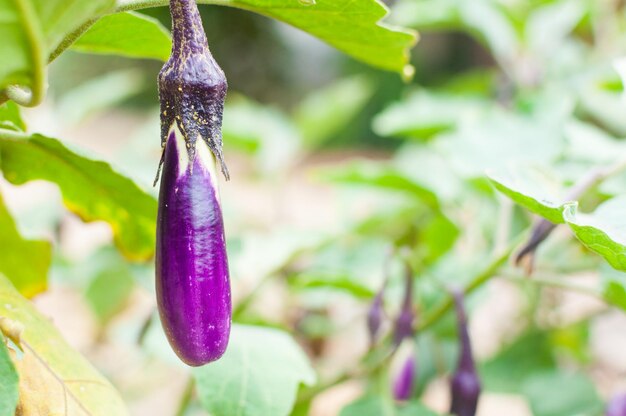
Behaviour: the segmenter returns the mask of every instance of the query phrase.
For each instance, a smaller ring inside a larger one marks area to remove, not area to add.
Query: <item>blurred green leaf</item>
[[[409,51],[416,41],[416,33],[381,23],[388,11],[382,2],[375,0],[364,0],[356,2],[351,0],[305,0],[301,1],[281,0],[201,0],[200,3],[226,5],[256,12],[292,25],[315,36],[356,59],[379,68],[406,74],[412,72],[407,70]],[[126,10],[165,5],[165,0],[123,0],[119,2],[121,9]]]
[[[474,37],[490,49],[495,57],[504,62],[512,58],[519,45],[520,40],[513,23],[502,4],[496,0],[474,0],[470,2],[463,0],[403,0],[394,8],[393,21],[398,24],[413,27],[422,30],[463,30]]]
[[[439,415],[427,407],[417,401],[410,401],[401,405],[395,405],[389,401],[380,396],[364,396],[349,404],[343,408],[339,416],[428,416],[436,416]]]
[[[561,47],[567,37],[581,20],[587,10],[583,1],[571,0],[562,0],[547,4],[534,10],[525,23],[525,28],[524,35],[529,48],[544,58],[548,59]]]
[[[14,361],[21,383],[25,383],[19,391],[25,392],[20,398],[27,408],[22,410],[28,414],[53,414],[57,412],[64,414],[85,414],[106,416],[115,415],[123,416],[128,414],[120,396],[110,383],[94,369],[90,363],[67,344],[47,317],[40,314],[33,306],[16,291],[5,277],[0,274],[0,315],[11,320],[14,324],[23,327],[18,345],[23,351],[23,355]]]
[[[92,26],[72,45],[72,49],[81,52],[118,55],[134,58],[148,58],[164,61],[168,59],[171,48],[171,41],[169,33],[157,19],[134,12],[125,12],[102,17]]]
[[[411,258],[414,262],[413,267],[416,270],[433,263],[452,248],[459,235],[459,229],[449,218],[442,214],[438,213],[434,213],[425,220],[423,225],[417,229],[419,234],[417,240],[413,243]]]
[[[590,118],[598,124],[618,136],[622,137],[626,136],[626,118],[622,117],[626,110],[626,102],[623,98],[622,92],[608,91],[602,89],[597,85],[591,85],[582,90],[578,103],[582,114]]]
[[[21,294],[27,297],[31,297],[46,290],[47,286],[47,275],[51,260],[52,252],[51,244],[46,241],[25,240],[20,234],[12,217],[5,205],[1,195],[0,196],[0,273],[8,277]]]
[[[456,127],[463,119],[474,117],[486,108],[487,102],[483,100],[466,96],[443,94],[421,90],[411,94],[405,100],[391,105],[373,119],[373,128],[376,133],[383,136],[398,136],[419,139],[426,139],[436,134]]]
[[[602,288],[602,296],[606,302],[623,310],[626,311],[626,275],[624,272],[616,270],[610,267],[606,266],[601,268]]]
[[[576,236],[586,247],[602,256],[613,268],[622,271],[626,271],[626,217],[624,213],[626,209],[626,196],[618,196],[603,203],[591,214],[578,213],[577,203],[566,204],[563,214],[565,221],[570,227]]]
[[[513,166],[529,165],[540,167],[551,166],[556,158],[561,155],[565,147],[565,141],[562,135],[562,130],[560,109],[555,109],[556,114],[546,113],[542,117],[522,115],[495,109],[480,116],[463,122],[456,131],[442,134],[434,144],[458,173],[469,178],[483,177],[486,171],[502,172]]]
[[[10,101],[0,105],[0,128],[18,131],[26,131],[26,126],[24,122],[21,117],[19,107],[14,102]]]
[[[374,92],[371,84],[364,76],[359,75],[337,81],[324,88],[315,91],[304,98],[295,111],[295,121],[302,133],[305,145],[309,147],[315,147],[330,139],[350,122],[368,102]]]
[[[375,293],[373,290],[359,282],[359,280],[352,278],[348,275],[342,274],[318,273],[304,273],[293,276],[289,279],[289,283],[296,289],[301,290],[306,289],[325,288],[337,290],[346,292],[357,298],[369,299],[373,297]]]
[[[0,9],[2,13],[2,24],[0,28],[0,55],[3,59],[3,63],[0,67],[0,94],[8,85],[17,84],[31,87],[33,81],[35,67],[46,62],[48,57],[59,45],[66,36],[75,30],[88,20],[99,14],[108,10],[114,5],[114,0],[94,0],[86,2],[79,0],[40,0],[22,1],[0,0]]]
[[[439,208],[439,202],[436,194],[429,189],[416,182],[399,171],[383,165],[369,162],[354,162],[337,168],[324,170],[319,172],[319,177],[324,180],[338,183],[354,185],[362,185],[377,188],[404,192],[415,197],[428,206],[435,208]]]
[[[101,323],[105,323],[115,315],[124,305],[132,292],[134,285],[134,281],[131,274],[124,263],[119,263],[102,271],[91,281],[87,290],[85,296]]]
[[[32,180],[43,179],[56,183],[60,189],[67,207],[86,221],[104,220],[111,225],[116,245],[127,258],[134,260],[147,260],[153,255],[155,242],[156,200],[142,190],[131,180],[114,171],[109,164],[84,157],[70,150],[57,140],[36,134],[26,139],[14,139],[0,136],[0,153],[1,167],[7,180],[14,184],[19,185]]]
[[[534,374],[553,369],[556,365],[549,338],[545,333],[535,330],[526,333],[506,346],[495,356],[482,364],[479,372],[486,391],[509,393],[514,393],[519,391],[525,380]]]
[[[123,70],[110,73],[97,77],[82,84],[65,93],[58,104],[58,111],[61,118],[68,124],[76,124],[82,121],[90,115],[97,112],[111,107],[125,100],[141,91],[143,78],[141,72],[137,70]]]
[[[579,373],[571,374],[557,371],[531,375],[523,384],[523,391],[529,402],[534,416],[596,415],[601,413],[603,406],[593,383],[586,375]]]
[[[396,412],[394,406],[387,400],[386,402],[382,397],[374,396],[367,396],[360,398],[344,407],[338,416],[395,416]]]
[[[589,322],[584,320],[574,324],[556,328],[550,333],[551,342],[556,353],[560,355],[566,354],[569,358],[573,358],[578,362],[582,364],[588,364],[591,360],[591,354],[589,346],[590,337],[589,334]]]
[[[294,404],[297,391],[300,383],[311,385],[315,382],[315,375],[306,357],[299,347],[287,333],[274,329],[234,324],[228,349],[223,357],[218,361],[193,370],[199,398],[205,410],[216,416],[280,416],[289,414]]]
[[[289,118],[279,110],[268,106],[264,106],[242,97],[238,96],[227,101],[223,124],[223,139],[227,146],[231,146],[257,155],[260,168],[266,172],[275,172],[288,168],[292,163],[301,143],[300,134]]]
[[[0,380],[3,380],[0,384],[0,416],[14,416],[18,400],[19,393],[18,388],[18,375],[14,366],[10,358],[4,338],[0,332]]]
[[[417,390],[421,395],[427,387],[438,375],[452,371],[456,365],[458,354],[458,343],[456,339],[444,339],[438,338],[431,330],[420,334],[417,338],[417,349],[416,347],[418,368],[417,375]],[[453,322],[454,330],[456,330],[456,322]]]
[[[564,133],[568,141],[566,152],[568,160],[590,162],[594,164],[613,163],[616,155],[626,153],[626,143],[614,138],[605,131],[591,124],[581,122],[576,120],[572,120],[567,122]]]
[[[552,178],[548,176],[545,172],[528,167],[523,169],[509,169],[507,173],[503,174],[492,173],[488,175],[490,180],[498,190],[518,204],[534,213],[543,217],[553,223],[558,224],[564,222],[562,214],[563,207],[560,184]]]

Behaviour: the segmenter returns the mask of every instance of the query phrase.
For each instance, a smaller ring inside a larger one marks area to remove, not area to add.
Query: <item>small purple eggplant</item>
[[[221,153],[221,126],[223,105],[227,87],[225,76],[210,54],[197,7],[194,0],[171,0],[170,5],[173,24],[173,46],[171,56],[159,74],[159,89],[161,108],[161,126],[163,153],[158,170],[162,169],[156,237],[156,281],[157,303],[163,328],[173,349],[182,361],[191,366],[199,366],[220,358],[226,350],[230,333],[232,308],[224,229],[217,181],[216,160],[220,163],[223,173],[228,177]]]
[[[415,384],[417,370],[416,365],[415,357],[412,353],[406,360],[401,368],[394,381],[393,388],[393,396],[396,401],[401,402],[407,401],[412,397]]]
[[[384,306],[383,302],[384,290],[385,287],[383,286],[376,295],[373,300],[368,311],[367,318],[367,324],[370,341],[370,347],[373,347],[377,342],[384,317]]]
[[[413,306],[413,275],[411,270],[407,264],[405,276],[405,289],[404,298],[401,311],[395,321],[394,325],[393,338],[394,346],[397,348],[405,338],[412,338],[415,333],[414,323],[416,317]]]
[[[475,367],[467,325],[467,320],[463,302],[463,296],[461,292],[455,292],[454,296],[458,325],[458,334],[461,350],[457,368],[451,380],[451,408],[450,413],[457,416],[474,416],[476,412],[479,397],[481,390],[481,384]]]
[[[616,395],[611,399],[607,405],[605,415],[608,416],[626,416],[626,393]]]

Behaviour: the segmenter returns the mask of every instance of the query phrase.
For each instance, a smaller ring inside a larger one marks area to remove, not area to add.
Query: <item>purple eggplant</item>
[[[480,380],[476,371],[475,365],[472,353],[471,344],[467,327],[467,319],[463,302],[463,296],[461,292],[455,292],[454,297],[457,316],[458,328],[458,334],[460,345],[460,355],[457,368],[451,380],[451,408],[450,413],[457,416],[474,416],[476,412],[479,397],[481,390]]]
[[[402,308],[394,323],[393,338],[394,347],[398,347],[405,338],[412,338],[415,334],[415,330],[414,325],[416,317],[413,306],[413,276],[412,271],[407,264],[405,275],[405,288]]]
[[[173,46],[171,56],[159,74],[159,87],[163,154],[159,166],[162,170],[157,223],[156,248],[156,281],[157,303],[163,328],[173,349],[182,361],[191,366],[199,366],[220,358],[226,350],[230,332],[232,311],[228,265],[216,167],[218,161],[223,173],[228,176],[222,157],[221,125],[223,105],[227,87],[225,76],[210,54],[197,7],[194,0],[170,0],[173,25]]]
[[[384,290],[384,285],[376,295],[373,300],[368,311],[367,318],[367,325],[370,341],[370,347],[373,347],[377,342],[384,317],[384,306],[383,302]]]
[[[626,416],[626,393],[621,393],[623,394],[618,394],[613,397],[608,403],[606,409],[605,416]]]
[[[416,363],[414,355],[412,353],[406,360],[396,377],[393,386],[393,396],[396,401],[400,402],[407,401],[412,397],[416,378]]]

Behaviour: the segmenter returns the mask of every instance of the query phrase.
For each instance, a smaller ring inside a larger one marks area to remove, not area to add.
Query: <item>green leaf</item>
[[[604,90],[597,85],[593,84],[585,88],[581,93],[581,98],[577,101],[584,116],[590,118],[597,124],[607,129],[611,132],[621,137],[626,135],[626,119],[622,116],[626,110],[626,101],[622,99],[622,92],[608,91]]]
[[[1,194],[0,197],[0,272],[9,278],[22,295],[31,297],[46,290],[47,284],[47,275],[51,260],[52,251],[50,243],[46,241],[25,240],[20,234],[13,219],[5,206]]]
[[[340,416],[437,416],[438,414],[417,401],[412,401],[399,405],[394,406],[391,402],[379,396],[364,396],[349,404],[341,410]]]
[[[71,46],[73,50],[90,53],[119,55],[134,58],[146,58],[164,61],[168,59],[171,48],[171,41],[169,33],[157,19],[137,13],[127,12],[104,16],[100,19]]]
[[[357,298],[370,299],[375,295],[374,291],[349,275],[340,273],[303,273],[290,278],[289,283],[295,288],[299,290],[321,288],[325,288],[343,291],[348,293]]]
[[[588,10],[582,1],[562,0],[537,8],[529,17],[525,25],[525,36],[529,49],[544,59],[548,59],[556,53],[564,44],[568,35],[572,32]]]
[[[17,131],[26,131],[26,126],[24,122],[21,117],[19,107],[13,102],[7,102],[4,104],[0,105],[0,129],[7,129]]]
[[[0,334],[0,380],[3,380],[0,384],[0,416],[14,416],[18,400],[18,375],[11,360],[3,337]]]
[[[604,300],[608,303],[621,309],[626,312],[626,275],[624,272],[616,270],[606,264],[604,264],[600,269],[600,274],[602,285],[602,295]]]
[[[394,8],[393,21],[398,24],[414,27],[420,30],[442,30],[455,31],[462,30],[469,34],[489,48],[494,56],[502,62],[513,61],[515,51],[521,47],[519,36],[516,32],[513,22],[500,2],[492,0],[475,0],[471,2],[460,0],[405,0],[399,2],[398,6]]]
[[[555,371],[541,374],[535,374],[524,382],[522,390],[529,401],[533,416],[560,416],[583,415],[599,414],[604,406],[598,395],[593,382],[585,375],[581,373],[567,374],[569,373]]]
[[[486,102],[482,100],[465,96],[442,94],[421,90],[412,94],[406,99],[390,106],[373,119],[373,128],[376,133],[383,136],[398,136],[419,139],[426,139],[436,134],[453,128],[459,124],[462,119],[474,117],[486,108]]]
[[[381,397],[373,396],[366,396],[361,398],[360,398],[343,408],[339,416],[394,416],[396,412],[392,404]]]
[[[48,318],[40,314],[33,306],[16,291],[5,277],[0,274],[0,316],[8,318],[14,328],[23,328],[19,337],[18,344],[23,353],[14,360],[22,384],[20,402],[25,414],[89,414],[94,416],[127,415],[127,411],[120,396],[110,383],[83,357],[70,347],[54,327]]]
[[[612,282],[607,282],[605,287],[604,287],[602,295],[605,301],[610,304],[616,306],[620,308],[624,311],[626,311],[626,288],[621,282],[615,281],[610,281]],[[623,276],[622,279],[626,280],[626,276]]]
[[[562,137],[562,126],[559,121],[562,115],[545,112],[540,116],[528,116],[495,109],[482,113],[479,117],[463,120],[455,131],[440,135],[435,143],[436,148],[440,150],[458,173],[469,178],[483,177],[484,173],[489,170],[500,172],[517,165],[551,166],[557,157],[563,152],[565,141]],[[557,107],[552,112],[561,111]]]
[[[120,262],[99,273],[90,283],[85,295],[96,315],[101,322],[105,323],[121,310],[132,292],[134,285],[134,281],[130,272],[124,263]]]
[[[333,169],[326,169],[318,175],[321,179],[333,182],[354,185],[361,185],[384,189],[404,192],[417,198],[429,206],[434,208],[438,208],[439,202],[436,195],[429,189],[423,186],[398,170],[373,163],[359,162]]]
[[[553,223],[558,224],[564,222],[562,213],[564,204],[561,195],[562,191],[559,183],[545,173],[539,170],[528,167],[523,169],[509,170],[506,174],[489,173],[488,176],[493,184],[498,190],[518,204],[532,212],[543,217]]]
[[[330,85],[307,96],[300,104],[295,112],[295,120],[303,135],[305,144],[310,147],[315,147],[328,140],[347,125],[367,103],[373,93],[373,88],[371,84],[365,77],[357,75],[335,82]]]
[[[565,126],[564,132],[568,141],[567,154],[567,158],[577,161],[589,162],[593,164],[597,164],[614,163],[616,154],[621,154],[626,152],[626,145],[622,140],[618,140],[612,137],[605,131],[591,124],[585,123],[575,120],[569,120]]]
[[[153,255],[155,240],[155,223],[157,204],[154,198],[142,190],[131,180],[114,171],[109,164],[82,156],[70,150],[57,140],[36,134],[26,139],[14,139],[0,135],[0,159],[5,178],[10,182],[17,185],[33,180],[41,179],[50,181],[58,185],[68,208],[86,221],[104,220],[111,225],[116,245],[127,258],[134,260],[147,260]]]
[[[141,91],[143,82],[143,78],[142,73],[138,70],[121,70],[108,73],[104,75],[93,78],[73,88],[68,92],[64,94],[58,104],[58,112],[59,116],[66,124],[77,124],[93,114],[113,106],[129,98]]]
[[[274,329],[242,325],[233,325],[229,347],[224,356],[218,361],[193,370],[197,386],[198,395],[204,409],[215,416],[279,416],[288,415],[293,407],[299,383],[310,385],[315,382],[315,375],[306,357],[297,344],[284,332]]]
[[[387,10],[383,3],[377,0],[301,0],[202,0],[198,3],[226,5],[256,12],[292,25],[319,38],[343,52],[361,61],[376,67],[408,75],[412,75],[412,68],[408,66],[409,50],[416,42],[416,33],[407,30],[393,27],[380,22],[387,15]],[[118,2],[121,10],[131,10],[144,7],[164,6],[168,3],[163,0],[123,0]]]
[[[549,338],[545,333],[534,330],[523,335],[510,344],[506,346],[494,357],[481,365],[480,374],[486,391],[510,393],[518,392],[524,380],[534,374],[553,369],[556,364],[552,351]]]
[[[279,110],[268,106],[264,106],[240,96],[228,101],[224,114],[223,131],[224,142],[232,146],[256,155],[262,172],[275,172],[290,166],[301,143],[301,137],[291,120]]]
[[[0,30],[0,55],[3,59],[3,63],[0,67],[0,94],[8,85],[17,84],[38,89],[43,88],[43,76],[46,59],[59,45],[68,34],[74,31],[88,20],[110,9],[114,4],[114,0],[92,0],[87,2],[80,0],[0,0],[1,21]]]
[[[576,236],[586,247],[600,255],[614,268],[621,271],[626,271],[626,217],[624,213],[626,209],[626,195],[610,199],[602,204],[591,214],[578,213],[577,203],[567,204],[562,215]]]

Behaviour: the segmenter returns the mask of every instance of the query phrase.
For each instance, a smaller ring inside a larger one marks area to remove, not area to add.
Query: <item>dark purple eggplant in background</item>
[[[454,298],[457,316],[458,328],[458,336],[461,349],[457,368],[451,380],[451,408],[450,413],[457,416],[475,416],[481,389],[480,380],[476,371],[467,325],[468,324],[463,301],[463,294],[460,292],[454,292]]]
[[[173,52],[159,74],[159,91],[161,107],[161,135],[163,153],[159,168],[162,169],[157,223],[156,278],[157,303],[162,324],[171,346],[182,361],[191,366],[199,366],[220,358],[226,350],[230,332],[232,306],[223,221],[219,197],[216,159],[220,163],[222,171],[228,179],[228,174],[222,159],[221,127],[223,107],[227,86],[224,74],[210,54],[195,0],[170,0],[173,28]]]

